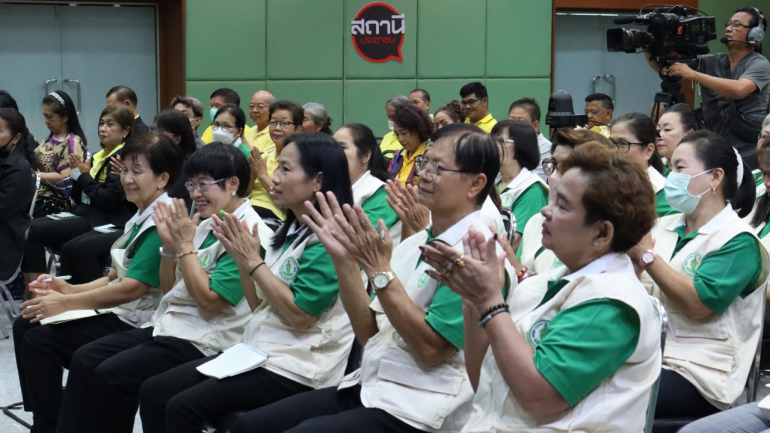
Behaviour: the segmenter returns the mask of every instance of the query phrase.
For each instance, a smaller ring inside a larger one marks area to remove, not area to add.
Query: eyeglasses
[[[230,131],[234,128],[238,129],[237,128],[237,126],[230,125],[226,124],[222,124],[217,122],[215,122],[212,124],[212,128],[221,128]]]
[[[281,128],[285,128],[290,126],[291,125],[295,125],[295,123],[287,121],[270,120],[269,122],[269,126],[274,127],[274,128],[280,126]]]
[[[461,102],[461,106],[470,106],[474,104],[479,101],[481,100],[479,99],[469,99],[467,100],[462,100]]]
[[[201,182],[197,184],[190,181],[184,183],[185,188],[191,193],[197,189],[201,192],[206,192],[211,186],[228,179],[221,179],[208,182]]]
[[[618,139],[610,138],[609,140],[614,144],[617,149],[623,151],[623,152],[627,152],[630,150],[630,146],[635,144],[636,145],[645,145],[645,143],[637,142],[628,142],[622,139]]]
[[[415,174],[420,176],[421,180],[434,181],[442,172],[465,173],[471,173],[467,171],[461,170],[447,169],[440,166],[434,161],[430,160],[426,157],[421,156],[416,158],[415,163]]]
[[[257,105],[251,104],[248,106],[249,110],[253,110],[256,109],[260,111],[264,110],[264,109],[268,108],[267,106],[263,105]]]
[[[542,166],[543,170],[547,177],[548,176],[549,176],[555,172],[558,166],[558,162],[555,158],[551,157],[552,158],[547,158],[542,161]]]
[[[189,119],[190,123],[192,123],[195,119],[199,119],[202,117],[197,116],[196,117],[190,118]]]
[[[748,29],[751,27],[749,26],[744,25],[739,22],[731,22],[729,21],[725,23],[725,28],[729,28],[730,27],[734,28],[738,28],[742,27]]]

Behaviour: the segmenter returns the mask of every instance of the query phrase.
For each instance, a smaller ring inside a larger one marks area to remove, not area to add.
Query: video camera
[[[588,121],[587,115],[574,113],[572,98],[568,92],[562,90],[558,90],[550,96],[548,104],[548,109],[545,122],[549,127],[554,128],[585,126]]]
[[[715,17],[691,15],[687,12],[688,6],[675,5],[656,9],[651,12],[634,16],[619,17],[614,20],[614,24],[624,24],[635,23],[648,25],[646,32],[618,28],[607,30],[607,47],[609,52],[617,52],[636,53],[638,49],[648,49],[651,55],[650,60],[669,65],[675,62],[685,62],[693,60],[699,55],[709,53],[708,42],[716,38]],[[671,55],[672,51],[679,55]]]

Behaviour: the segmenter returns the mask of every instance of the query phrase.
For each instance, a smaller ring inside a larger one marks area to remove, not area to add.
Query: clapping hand
[[[90,167],[76,155],[72,155],[74,156],[69,160],[71,169],[77,169],[82,173],[87,173],[90,171]]]
[[[194,250],[193,241],[199,220],[200,214],[195,214],[191,220],[186,211],[186,205],[182,199],[172,199],[172,203],[159,202],[155,204],[153,216],[152,217],[159,235],[163,243],[163,248],[166,253],[177,253],[181,251],[190,251]]]
[[[120,155],[116,155],[116,156],[111,157],[109,161],[111,168],[111,173],[116,175],[120,175],[126,168],[125,164],[122,163]]]
[[[316,192],[316,197],[321,212],[315,209],[314,205],[309,201],[304,202],[309,214],[303,215],[303,220],[319,239],[333,260],[342,260],[346,259],[353,260],[344,246],[335,238],[334,233],[342,233],[342,229],[336,221],[335,215],[344,215],[342,210],[332,191],[327,192],[328,201],[321,192]]]
[[[387,227],[381,218],[378,222],[378,228],[374,228],[360,205],[351,206],[346,204],[341,208],[345,216],[341,213],[334,214],[334,218],[341,231],[335,229],[331,231],[332,236],[344,247],[347,252],[358,264],[365,271],[366,275],[372,275],[377,272],[389,270],[393,246],[392,240]]]
[[[251,231],[246,222],[239,220],[237,216],[233,214],[227,214],[222,218],[215,214],[211,225],[214,230],[214,235],[222,244],[227,252],[241,268],[252,268],[262,262],[260,255],[260,249],[261,243],[258,232],[258,223],[255,223]]]
[[[388,180],[385,189],[388,194],[386,200],[402,222],[408,226],[412,231],[416,233],[426,228],[430,222],[430,212],[427,207],[419,203],[419,190],[417,186],[412,185],[404,186],[399,182],[395,182]]]

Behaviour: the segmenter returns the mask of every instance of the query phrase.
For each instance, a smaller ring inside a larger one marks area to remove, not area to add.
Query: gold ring
[[[464,254],[461,255],[461,256],[454,260],[455,265],[456,264],[460,267],[465,267],[465,264],[463,260],[464,256]]]

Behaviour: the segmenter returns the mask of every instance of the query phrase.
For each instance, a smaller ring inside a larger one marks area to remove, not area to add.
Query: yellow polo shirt
[[[479,127],[487,133],[491,133],[492,128],[497,124],[497,121],[493,118],[491,114],[489,114],[474,124]],[[465,123],[470,124],[470,119],[466,117]]]
[[[201,136],[201,140],[202,140],[204,144],[210,144],[213,140],[212,130],[212,126],[210,125],[209,125]],[[246,125],[244,129],[244,134],[248,134],[251,128],[247,125]]]
[[[257,147],[262,155],[265,156],[265,153],[275,149],[275,145],[272,140],[269,133],[269,126],[260,131],[259,132],[257,127],[249,129],[245,134],[245,137],[251,147]]]
[[[610,129],[608,126],[604,125],[598,125],[591,128],[578,127],[575,129],[589,129],[592,131],[597,132],[605,136],[605,137],[609,137],[610,135]]]
[[[404,160],[403,164],[400,171],[396,176],[401,181],[402,185],[406,185],[415,163],[417,157],[421,155],[426,151],[427,141],[420,145],[416,151],[412,153],[411,158],[406,156],[407,151],[404,149],[400,152]]]
[[[400,151],[403,147],[397,139],[394,132],[392,131],[384,136],[380,144],[380,148],[383,154],[387,158],[392,159],[395,154]]]
[[[285,220],[285,214],[279,209],[275,205],[268,191],[259,179],[257,179],[249,198],[252,206],[264,208],[273,212],[276,216],[282,220]],[[268,151],[266,159],[266,166],[269,174],[272,176],[278,166],[277,158],[275,150],[274,148],[272,151]]]

